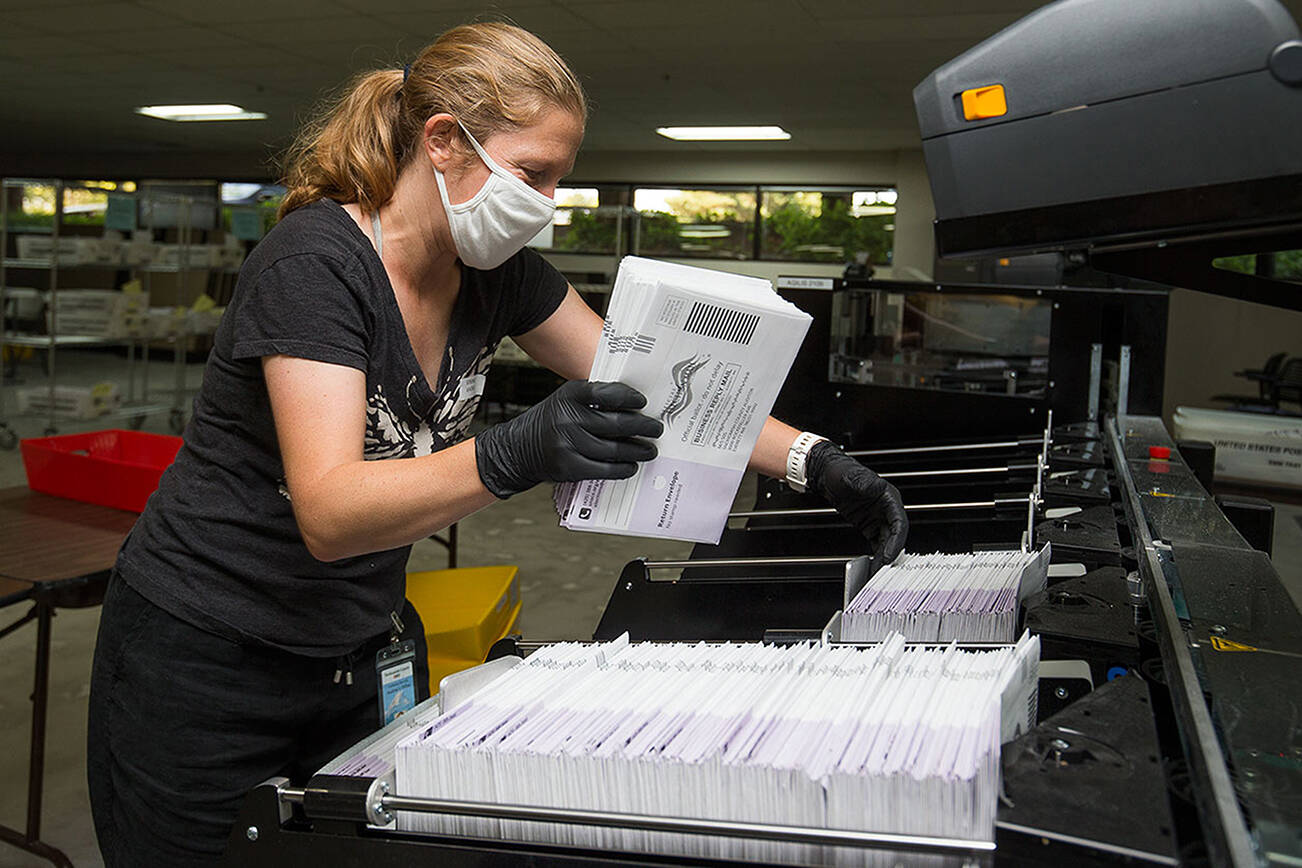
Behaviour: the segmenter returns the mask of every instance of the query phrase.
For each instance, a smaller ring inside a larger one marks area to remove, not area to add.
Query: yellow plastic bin
[[[483,662],[492,644],[509,634],[515,627],[521,608],[517,565],[502,565],[413,572],[407,574],[407,596],[423,622],[427,641],[431,693],[436,693],[443,677]]]

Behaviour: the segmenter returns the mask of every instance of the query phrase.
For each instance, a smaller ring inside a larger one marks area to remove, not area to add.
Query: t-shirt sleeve
[[[568,282],[562,274],[539,254],[530,248],[525,248],[511,260],[517,267],[516,275],[504,277],[514,285],[510,288],[514,303],[514,309],[509,319],[508,334],[512,336],[523,334],[542,324],[561,304],[567,294]]]
[[[368,359],[367,318],[358,289],[359,275],[348,273],[344,264],[317,254],[298,254],[280,259],[268,266],[246,283],[242,278],[233,307],[233,354],[236,359],[282,354],[366,370]]]

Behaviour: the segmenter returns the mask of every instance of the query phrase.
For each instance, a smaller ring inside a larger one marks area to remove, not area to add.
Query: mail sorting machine
[[[1049,589],[1026,603],[1023,622],[1044,645],[1039,726],[1002,748],[1003,790],[994,843],[787,827],[407,798],[390,774],[318,776],[302,788],[270,781],[249,796],[230,843],[229,864],[272,865],[316,859],[326,864],[684,864],[672,858],[400,833],[382,826],[395,810],[418,810],[872,847],[900,863],[946,855],[971,864],[1222,864],[1288,850],[1296,836],[1296,799],[1288,753],[1299,618],[1265,555],[1249,548],[1202,487],[1157,418],[1107,416],[1100,424],[1066,425],[1047,430],[1073,447],[1063,453],[1086,465],[1054,465],[1049,435],[970,443],[936,452],[997,453],[1029,446],[1031,487],[1009,513],[966,523],[968,537],[1002,548],[1027,542],[1029,509],[1033,544],[1055,544]],[[779,557],[744,556],[671,563],[636,562],[626,568],[596,635],[627,629],[637,638],[753,638],[838,641],[836,613],[873,569],[854,532],[818,506],[785,503],[728,534],[781,548]],[[949,509],[914,509],[917,530],[955,548],[956,530],[922,517]],[[1096,483],[1051,489],[1056,466],[1095,472]],[[641,580],[650,589],[637,612],[620,608],[620,589]],[[647,582],[650,573],[686,567],[677,581]],[[997,507],[954,500],[956,512]],[[798,629],[804,611],[819,628]],[[350,753],[359,757],[377,749],[365,743]]]
[[[912,550],[961,550],[1053,541],[1056,563],[1046,593],[1024,605],[1023,624],[1041,635],[1048,663],[1078,660],[1041,673],[1039,725],[1002,749],[1004,790],[993,853],[984,842],[927,840],[793,828],[405,799],[385,777],[321,777],[303,787],[272,781],[251,792],[232,837],[228,862],[241,865],[324,864],[673,864],[673,859],[400,834],[373,825],[396,808],[820,842],[887,849],[905,864],[921,853],[1003,864],[1298,864],[1302,857],[1302,748],[1297,729],[1302,619],[1265,553],[1251,548],[1197,478],[1207,453],[1188,461],[1155,416],[1160,403],[1160,342],[1133,337],[1132,328],[1164,330],[1165,311],[1126,305],[1142,296],[1161,307],[1161,292],[1150,289],[1110,295],[1055,288],[1063,311],[1079,298],[1102,332],[1077,341],[1076,364],[1053,362],[1036,394],[1002,396],[827,381],[826,342],[792,374],[805,389],[778,413],[866,453],[893,437],[945,448],[863,456],[895,480],[912,506]],[[1210,267],[1212,256],[1302,248],[1302,46],[1295,23],[1275,0],[1203,0],[1177,4],[1106,0],[1062,0],[1039,10],[935,71],[914,92],[937,215],[937,246],[945,256],[1069,251],[1103,270],[1293,308],[1302,307],[1296,286]],[[807,496],[762,486],[753,515],[687,566],[635,562],[618,579],[597,637],[622,629],[644,636],[834,638],[834,614],[863,575],[862,542]],[[915,441],[960,432],[942,444]]]

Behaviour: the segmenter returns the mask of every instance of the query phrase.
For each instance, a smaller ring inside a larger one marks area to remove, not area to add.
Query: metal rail
[[[1206,782],[1206,788],[1194,787],[1194,795],[1213,864],[1231,864],[1243,867],[1257,865],[1252,843],[1220,745],[1182,625],[1172,599],[1163,561],[1163,553],[1154,541],[1126,460],[1123,440],[1115,417],[1107,417],[1105,424],[1106,435],[1112,447],[1112,463],[1121,488],[1122,501],[1136,535],[1136,552],[1141,554],[1139,568],[1147,581],[1150,606],[1158,628],[1157,636],[1181,736],[1189,756],[1191,772]]]
[[[816,829],[798,826],[634,814],[600,811],[473,802],[383,794],[372,807],[377,817],[395,810],[497,819],[547,822],[753,839],[812,845],[881,848],[900,851],[978,855],[995,851],[994,841],[832,829]],[[303,804],[306,789],[285,787],[278,792],[285,802]]]
[[[882,449],[860,450],[846,451],[847,455],[858,457],[909,454],[955,452],[995,449],[1017,448],[1041,445],[1042,436],[1028,438],[1021,438],[1013,440],[916,447],[901,447]]]
[[[647,570],[660,569],[677,569],[703,567],[792,566],[845,563],[868,555],[858,554],[835,555],[835,556],[727,558],[644,561],[644,566]]]
[[[904,509],[909,512],[993,508],[1020,507],[1035,499],[1029,494],[1023,497],[948,503],[918,504],[905,504]],[[838,515],[837,510],[829,507],[823,508],[792,508],[736,511],[729,513],[728,518],[733,519],[765,517],[792,517]]]
[[[1007,474],[1027,470],[1035,470],[1038,465],[1029,463],[991,467],[908,471],[884,472],[877,474],[885,479],[895,479],[925,477],[933,477],[994,474]]]

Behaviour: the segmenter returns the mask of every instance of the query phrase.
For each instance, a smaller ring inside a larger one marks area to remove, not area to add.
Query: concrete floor
[[[526,638],[539,640],[590,638],[621,567],[633,557],[671,558],[685,556],[691,545],[563,531],[557,527],[549,488],[541,487],[469,517],[460,524],[460,565],[518,564],[524,604],[519,627]],[[65,851],[76,866],[102,866],[91,827],[85,780],[85,738],[90,665],[100,609],[60,610],[53,626],[49,732],[47,738],[43,839]],[[35,629],[29,626],[4,639],[0,662],[0,734],[6,747],[0,754],[0,824],[21,828],[25,823],[27,766],[34,639]],[[1296,600],[1302,587],[1302,507],[1278,504],[1274,560]],[[97,355],[68,355],[60,364],[72,382],[121,377],[123,362]],[[412,570],[446,567],[446,551],[432,542],[417,544],[410,562]],[[0,451],[0,487],[26,484],[17,451]],[[50,864],[0,843],[0,866],[42,868]],[[14,423],[21,437],[40,436],[43,422],[26,420]],[[166,414],[147,417],[143,429],[167,433]],[[156,362],[155,386],[171,379],[171,367]],[[0,627],[22,614],[25,608],[16,605],[0,615]],[[185,375],[191,389],[199,382],[202,366],[190,365]],[[39,369],[29,362],[19,372],[32,382],[39,377]],[[738,502],[754,502],[747,483]]]

